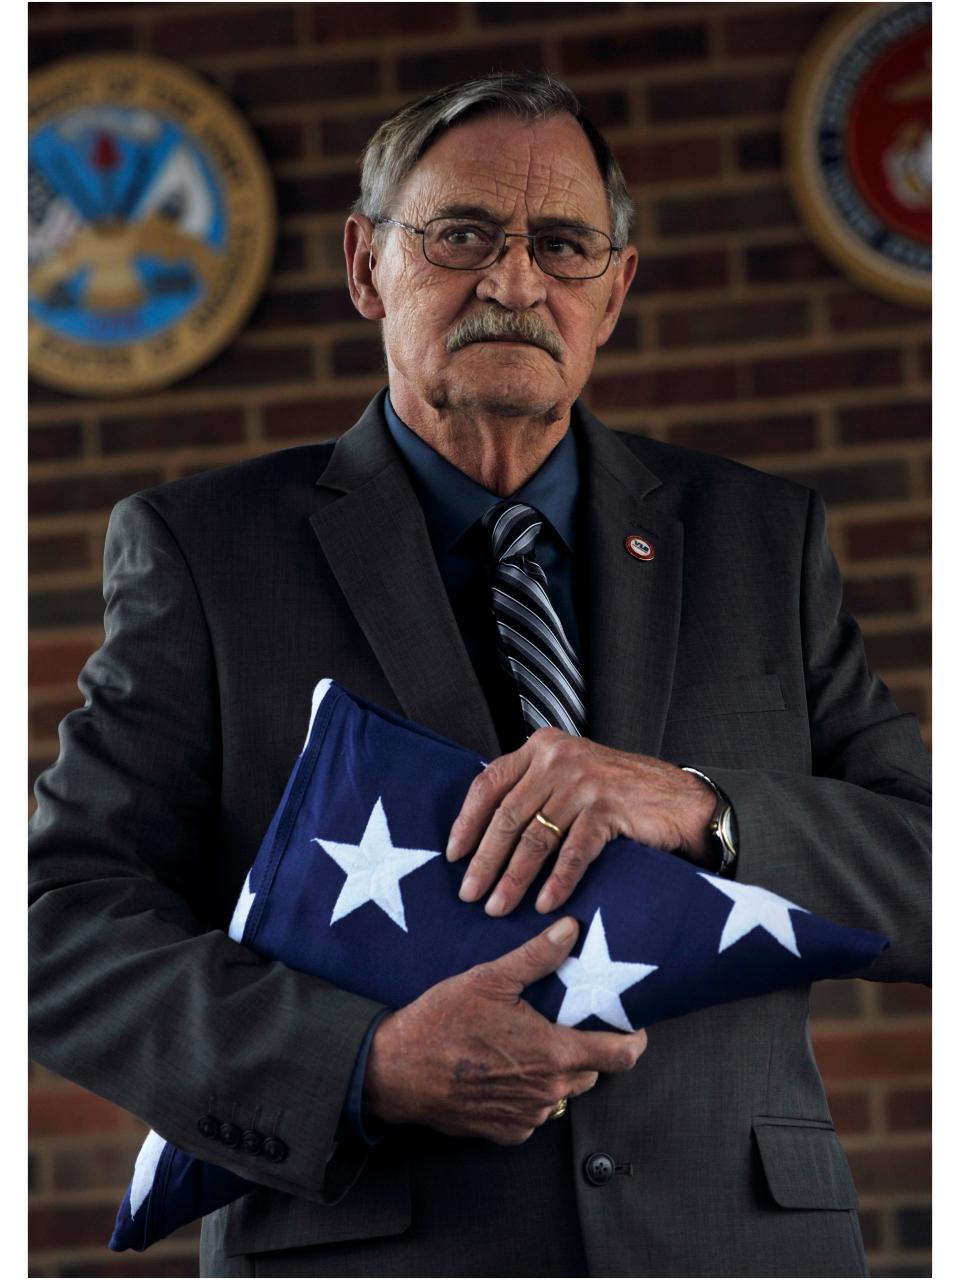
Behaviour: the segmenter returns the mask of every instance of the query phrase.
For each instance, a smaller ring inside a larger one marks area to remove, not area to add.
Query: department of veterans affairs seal
[[[123,54],[75,58],[41,70],[30,78],[29,203],[29,359],[31,375],[62,390],[99,396],[129,394],[167,385],[206,362],[236,334],[260,293],[271,261],[275,234],[274,196],[269,173],[247,124],[219,92],[177,65],[153,58]]]
[[[849,275],[867,287],[904,302],[922,306],[930,303],[932,246],[931,101],[931,16],[929,3],[849,5],[826,27],[807,55],[793,86],[786,127],[788,163],[794,194],[809,230]]]

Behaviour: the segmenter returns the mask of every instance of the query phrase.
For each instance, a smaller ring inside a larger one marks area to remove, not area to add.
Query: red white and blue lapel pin
[[[638,535],[629,535],[625,538],[624,545],[628,553],[635,558],[642,561],[651,561],[655,556],[655,549],[649,541]]]

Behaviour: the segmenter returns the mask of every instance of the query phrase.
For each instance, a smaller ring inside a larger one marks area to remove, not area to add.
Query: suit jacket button
[[[241,1140],[241,1131],[238,1125],[228,1122],[224,1122],[220,1125],[219,1134],[219,1140],[225,1145],[229,1147],[234,1148],[238,1146]]]
[[[584,1163],[584,1171],[586,1178],[593,1186],[604,1186],[614,1177],[615,1167],[613,1158],[605,1152],[595,1152],[587,1157]]]
[[[207,1138],[214,1138],[219,1135],[220,1127],[220,1123],[217,1117],[211,1114],[205,1114],[198,1122],[198,1128],[201,1134]]]
[[[264,1136],[258,1131],[253,1129],[249,1129],[243,1132],[241,1143],[244,1150],[250,1154],[257,1155],[261,1153],[264,1143]]]
[[[275,1163],[279,1163],[285,1160],[288,1154],[288,1149],[286,1144],[277,1137],[271,1136],[266,1139],[263,1144],[262,1152],[265,1157]]]

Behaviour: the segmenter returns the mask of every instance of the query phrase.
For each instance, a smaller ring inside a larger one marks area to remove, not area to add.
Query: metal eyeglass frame
[[[426,253],[425,236],[427,230],[432,223],[439,221],[460,221],[445,214],[427,221],[422,229],[394,218],[387,217],[378,219],[376,225],[388,223],[395,225],[421,236],[421,247],[426,261],[443,269],[462,271],[477,271],[484,270],[496,264],[502,257],[505,252],[508,238],[523,238],[530,241],[530,252],[533,260],[542,271],[553,278],[563,280],[590,280],[602,277],[608,270],[614,253],[620,253],[624,246],[615,245],[609,235],[597,228],[577,228],[592,231],[603,236],[610,243],[610,251],[604,269],[596,274],[585,276],[560,276],[546,268],[537,257],[535,242],[537,236],[544,233],[508,233],[496,224],[485,219],[462,219],[466,221],[481,222],[496,228],[502,238],[502,243],[490,261],[480,266],[472,267],[455,267],[447,264],[434,262]]]

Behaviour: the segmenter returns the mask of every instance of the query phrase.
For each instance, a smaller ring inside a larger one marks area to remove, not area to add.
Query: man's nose
[[[506,239],[503,250],[496,262],[486,269],[477,287],[477,296],[484,300],[494,300],[506,307],[516,310],[526,309],[544,301],[546,297],[546,277],[533,257],[531,241],[519,237]]]

